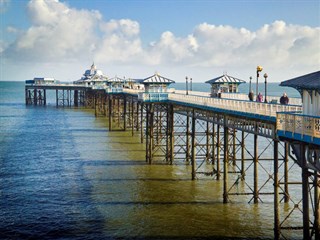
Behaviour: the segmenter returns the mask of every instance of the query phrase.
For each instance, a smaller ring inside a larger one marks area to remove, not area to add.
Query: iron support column
[[[186,126],[186,161],[189,162],[190,155],[189,152],[190,154],[190,150],[189,147],[190,149],[189,136],[189,127],[190,129],[189,124],[189,111],[187,111]]]
[[[112,110],[113,112],[112,105],[112,98],[109,94],[108,103],[108,111],[109,109],[108,113],[108,117],[109,125],[108,123],[109,127],[109,131],[112,131]]]
[[[315,212],[314,216],[315,218],[314,223],[315,239],[320,239],[320,205],[320,201],[319,182],[320,184],[318,174],[319,174],[316,170],[314,173],[314,194]]]
[[[229,134],[229,129],[226,125],[226,117],[224,120],[224,157],[223,161],[224,165],[224,171],[223,188],[223,203],[228,203],[228,169],[229,153],[228,148],[229,148],[228,144]]]
[[[254,164],[254,191],[253,193],[254,203],[258,203],[258,135],[256,134],[254,134],[254,160],[253,158]],[[256,130],[257,132],[257,126],[255,126]]]
[[[303,238],[306,239],[310,239],[310,231],[309,220],[310,222],[309,215],[309,182],[308,171],[307,160],[305,156],[306,148],[304,144],[300,144],[300,160],[302,164],[302,199],[303,219]]]
[[[46,105],[46,89],[43,90],[44,94],[44,100],[43,98],[44,102],[44,105]]]
[[[217,169],[217,180],[220,180],[220,150],[221,146],[220,137],[220,126],[218,123],[217,128],[217,141],[216,148],[217,146],[216,157],[217,155],[216,159],[217,167],[216,165]]]
[[[196,178],[196,151],[195,135],[196,129],[195,131],[196,126],[195,121],[196,121],[194,111],[193,109],[192,116],[192,125],[191,144],[191,154],[192,172],[192,180],[195,180]]]
[[[278,167],[279,163],[278,158],[278,140],[274,139],[274,239],[279,239],[280,237],[280,223],[279,218],[280,220],[279,211],[279,184]]]
[[[241,136],[241,179],[244,180],[245,178],[245,163],[244,158],[245,160],[245,142],[244,142],[245,140],[244,131],[242,131]]]
[[[290,198],[289,193],[288,180],[289,182],[288,171],[288,163],[289,143],[287,142],[285,142],[284,151],[285,151],[284,154],[284,202],[288,203]]]
[[[127,127],[127,100],[126,95],[124,95],[123,112],[124,126],[124,131],[126,131]]]

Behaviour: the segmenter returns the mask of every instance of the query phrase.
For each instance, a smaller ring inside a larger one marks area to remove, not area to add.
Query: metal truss
[[[46,90],[44,89],[40,89],[34,88],[36,89],[25,89],[25,95],[26,105],[46,105]]]

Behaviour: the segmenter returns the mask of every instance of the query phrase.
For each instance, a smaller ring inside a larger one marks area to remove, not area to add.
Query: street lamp
[[[263,102],[267,103],[267,78],[268,76],[266,72],[263,77],[265,78],[265,101]]]
[[[188,95],[188,77],[186,75],[186,95]]]
[[[190,91],[192,91],[192,78],[190,78]]]
[[[262,66],[257,66],[257,73],[256,88],[256,96],[258,96],[258,85],[259,71],[260,73],[263,69],[263,67]]]

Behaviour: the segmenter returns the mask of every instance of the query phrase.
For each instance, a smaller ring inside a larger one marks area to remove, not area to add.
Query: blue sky
[[[121,75],[134,78],[149,76],[156,71],[165,76],[182,82],[185,75],[192,76],[195,81],[201,82],[220,75],[225,72],[233,76],[247,80],[254,72],[257,65],[263,65],[272,81],[280,81],[320,69],[320,2],[315,0],[304,1],[290,0],[243,1],[185,0],[123,0],[93,0],[89,1],[81,0],[55,1],[35,0],[31,1],[15,0],[0,0],[1,7],[1,36],[0,41],[1,67],[0,80],[22,80],[40,76],[52,76],[58,79],[69,81],[79,79],[84,71],[94,62],[107,76]]]

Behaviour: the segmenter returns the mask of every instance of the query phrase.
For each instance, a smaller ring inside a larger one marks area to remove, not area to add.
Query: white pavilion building
[[[96,85],[103,85],[107,84],[107,80],[108,80],[107,76],[103,74],[103,73],[101,70],[97,69],[96,65],[93,62],[90,69],[86,70],[82,78],[74,82],[74,84],[84,84],[89,86]]]

